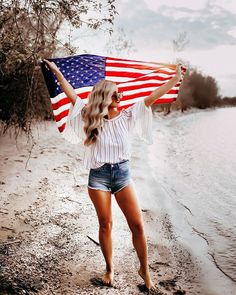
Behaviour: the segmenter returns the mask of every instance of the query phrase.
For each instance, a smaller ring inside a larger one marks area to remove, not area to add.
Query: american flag
[[[56,64],[64,76],[74,89],[77,95],[87,104],[87,98],[93,87],[97,82],[104,79],[114,81],[117,85],[120,92],[124,93],[118,109],[126,108],[143,99],[149,95],[153,91],[170,80],[176,74],[176,64],[170,64],[132,60],[128,59],[124,59],[87,54],[78,55],[61,58],[54,58],[48,59]],[[54,74],[46,69],[44,63],[41,63],[42,72],[49,92],[55,119],[59,131],[63,133],[71,104],[70,100],[61,89]],[[154,102],[156,103],[170,103],[176,100],[182,80],[180,80],[170,91]],[[187,70],[183,67],[183,73]]]

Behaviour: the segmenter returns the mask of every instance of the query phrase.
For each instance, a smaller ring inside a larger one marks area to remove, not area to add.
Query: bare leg
[[[99,240],[101,247],[102,252],[104,256],[106,263],[106,272],[102,278],[102,279],[105,284],[112,285],[113,281],[114,274],[112,260],[112,221],[111,198],[111,193],[99,190],[92,189],[88,188],[88,192],[96,210],[99,222]]]
[[[132,234],[132,238],[133,244],[138,256],[140,263],[140,268],[138,272],[145,282],[146,287],[149,289],[156,290],[150,276],[148,262],[147,244],[145,235],[144,231],[144,227],[141,210],[140,206],[139,206],[135,191],[132,184],[130,184],[124,188],[120,191],[115,194],[115,197],[118,204],[125,216]]]

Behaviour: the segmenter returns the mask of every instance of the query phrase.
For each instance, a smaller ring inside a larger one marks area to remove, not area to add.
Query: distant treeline
[[[236,97],[223,97],[219,96],[219,89],[216,80],[210,76],[206,76],[194,69],[187,72],[181,85],[178,96],[177,100],[171,104],[165,105],[164,104],[158,105],[157,104],[153,106],[154,111],[158,109],[166,111],[167,113],[171,110],[181,110],[182,112],[192,107],[203,109],[213,107],[236,106]]]

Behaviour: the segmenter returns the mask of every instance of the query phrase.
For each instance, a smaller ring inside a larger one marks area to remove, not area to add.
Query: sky
[[[171,62],[175,63],[178,58],[195,67],[205,75],[210,75],[215,78],[219,87],[219,91],[222,96],[236,96],[236,60],[235,56],[236,52],[236,0],[133,0],[116,0],[116,7],[119,14],[116,16],[114,24],[114,36],[112,40],[106,32],[104,27],[95,32],[85,27],[71,31],[71,40],[73,45],[79,46],[78,54],[85,52],[100,55],[108,55],[108,48],[118,34],[119,29],[123,29],[127,40],[133,44],[130,53],[126,50],[120,51],[114,50],[112,56],[150,61],[164,62],[167,63]],[[178,51],[174,49],[173,41],[185,33],[186,44],[182,50]],[[62,30],[63,36],[68,35],[68,26]],[[118,44],[116,42],[112,45],[117,48]]]

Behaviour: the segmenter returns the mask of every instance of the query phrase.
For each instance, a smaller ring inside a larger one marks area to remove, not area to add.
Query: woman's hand
[[[149,96],[144,99],[145,105],[148,107],[152,105],[156,100],[165,94],[181,80],[183,79],[183,73],[185,68],[184,67],[183,68],[181,63],[178,63],[176,67],[176,74],[167,82],[152,92]]]
[[[66,95],[71,101],[73,105],[75,104],[77,97],[77,95],[71,84],[67,81],[57,66],[54,62],[51,62],[45,59],[43,59],[44,64],[45,62],[45,67],[49,70],[53,71],[57,79],[58,85],[60,85],[60,87]]]
[[[177,63],[176,70],[176,75],[180,81],[183,77],[182,69],[182,65],[180,62],[178,65]]]
[[[60,73],[60,71],[56,64],[53,62],[48,61],[47,59],[43,59],[44,63],[45,61],[45,66],[47,69],[53,71],[56,75],[56,73]]]

